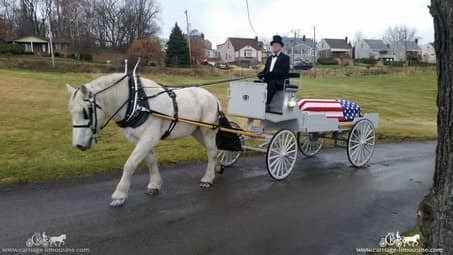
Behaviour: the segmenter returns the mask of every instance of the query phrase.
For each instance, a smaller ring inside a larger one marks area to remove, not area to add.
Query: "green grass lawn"
[[[67,95],[65,83],[78,86],[97,77],[102,74],[39,72],[13,70],[0,70],[0,141],[2,145],[0,149],[0,183],[11,183],[35,181],[81,176],[121,169],[133,147],[125,140],[120,129],[112,124],[101,132],[98,144],[89,152],[82,152],[71,147],[71,123],[67,108]],[[430,139],[436,137],[436,128],[435,123],[436,115],[435,100],[436,90],[434,73],[418,73],[407,75],[389,75],[361,77],[313,79],[294,81],[300,83],[299,97],[314,98],[343,98],[355,101],[361,105],[364,112],[379,112],[381,116],[381,127],[378,132],[380,138],[396,140],[401,139]],[[160,163],[168,164],[206,160],[205,151],[191,137],[176,141],[163,141],[158,147],[157,152]],[[197,77],[158,75],[151,76],[144,74],[142,76],[167,84],[186,84],[223,79],[229,77],[209,76]],[[217,95],[226,109],[226,95],[227,83],[208,87],[211,91]],[[243,125],[245,120],[239,120]]]

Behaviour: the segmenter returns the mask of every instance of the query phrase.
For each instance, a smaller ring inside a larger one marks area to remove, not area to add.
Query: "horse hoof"
[[[124,204],[126,199],[122,198],[124,199],[116,199],[112,200],[112,202],[110,204],[111,207],[122,207]]]
[[[147,195],[151,196],[155,196],[159,194],[159,189],[150,189],[148,188],[144,193]]]
[[[200,188],[205,189],[209,188],[213,185],[211,183],[203,182],[200,183]]]

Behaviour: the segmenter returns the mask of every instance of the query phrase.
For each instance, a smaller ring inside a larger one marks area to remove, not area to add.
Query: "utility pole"
[[[292,46],[292,64],[294,67],[295,57],[295,46],[297,38],[297,32],[295,28],[293,31],[294,32],[294,36]]]
[[[189,27],[188,12],[189,11],[185,10],[186,20],[187,37],[187,43],[189,51],[189,57],[190,67],[192,67],[192,60],[191,51],[190,38]]]
[[[316,36],[316,26],[313,26],[313,60],[312,64],[313,64],[314,75],[316,78],[316,71],[315,67],[316,63],[316,53],[317,49]]]
[[[408,68],[408,64],[407,49],[407,39],[408,41],[407,29],[405,29],[404,32],[404,44],[405,42],[404,48],[405,64],[405,71],[407,74]]]
[[[53,49],[53,42],[51,26],[51,20],[49,16],[49,22],[48,20],[49,26],[48,24],[49,30],[49,35],[50,47],[49,47],[50,49],[52,65],[53,68],[55,68],[54,52]]]

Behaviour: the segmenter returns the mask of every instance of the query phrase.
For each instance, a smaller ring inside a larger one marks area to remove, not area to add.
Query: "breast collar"
[[[149,116],[149,104],[143,87],[139,76],[134,76],[131,72],[128,76],[128,80],[129,96],[125,117],[120,121],[116,121],[117,125],[123,128],[130,127],[135,128],[139,126],[145,122]]]
[[[117,125],[123,128],[130,127],[135,128],[140,126],[148,119],[150,114],[155,111],[150,109],[148,100],[159,96],[166,93],[172,100],[173,110],[173,114],[174,120],[171,121],[169,126],[165,133],[162,135],[161,139],[164,139],[168,137],[178,121],[178,106],[176,100],[176,95],[174,91],[164,86],[161,86],[164,90],[152,95],[147,96],[142,85],[141,86],[141,81],[139,76],[134,76],[131,72],[128,76],[129,98],[126,111],[125,117],[120,121],[116,121]]]

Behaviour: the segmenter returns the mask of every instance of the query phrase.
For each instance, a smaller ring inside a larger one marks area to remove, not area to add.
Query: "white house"
[[[352,56],[352,47],[348,40],[348,37],[345,37],[345,39],[321,39],[317,47],[318,51],[318,54],[320,58],[326,58],[330,57],[337,58],[351,58]]]
[[[355,59],[369,58],[373,58],[377,60],[392,61],[395,59],[395,55],[389,45],[385,44],[383,40],[361,39],[355,46]]]
[[[313,61],[317,61],[317,56],[315,48],[315,43],[312,39],[306,38],[299,38],[283,37],[282,42],[284,43],[283,52],[289,56],[291,63],[295,63],[292,61],[302,61],[312,63]],[[294,60],[292,59],[294,55]]]
[[[11,43],[16,44],[22,45],[24,47],[24,51],[27,53],[31,53],[35,55],[48,55],[49,53],[49,42],[45,39],[34,36],[24,36],[11,41]]]
[[[436,55],[434,45],[434,43],[429,43],[421,46],[422,54],[422,61],[424,62],[433,64],[436,63]]]
[[[253,38],[237,38],[229,37],[223,44],[217,45],[217,53],[220,59],[220,63],[227,63],[234,64],[246,67],[250,67],[256,65],[262,61],[263,54],[262,47],[262,42],[258,41],[257,37]]]
[[[415,41],[401,41],[395,42],[390,44],[390,46],[393,51],[395,55],[395,60],[398,61],[403,61],[407,59],[409,61],[416,61],[421,59],[422,50],[421,49],[418,44],[417,40]],[[406,52],[405,54],[405,50],[406,48]]]

